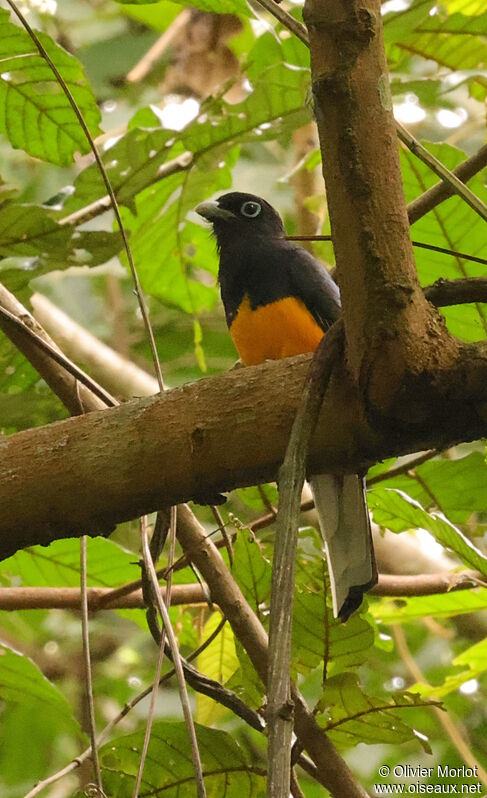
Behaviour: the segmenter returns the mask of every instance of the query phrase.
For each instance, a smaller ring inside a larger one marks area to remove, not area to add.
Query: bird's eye
[[[258,216],[262,210],[261,206],[258,202],[250,201],[245,201],[242,206],[240,210],[241,214],[249,218],[254,218]]]

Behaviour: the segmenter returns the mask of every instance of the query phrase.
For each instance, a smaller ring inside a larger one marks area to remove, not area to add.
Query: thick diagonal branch
[[[276,479],[300,399],[310,357],[300,357],[237,370],[178,388],[163,395],[135,400],[115,408],[61,421],[41,428],[28,430],[0,440],[0,557],[5,557],[26,546],[81,534],[108,533],[117,523],[189,499],[204,500],[233,488]],[[401,389],[404,417],[370,419],[357,389],[352,384],[342,363],[334,371],[312,442],[309,464],[312,471],[358,472],[383,457],[447,446],[484,436],[487,431],[487,345],[463,346],[450,370],[439,369],[430,380],[405,382]]]

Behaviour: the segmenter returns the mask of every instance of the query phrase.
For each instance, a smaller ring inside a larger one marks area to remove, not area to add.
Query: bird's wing
[[[299,297],[310,311],[315,319],[325,332],[339,316],[341,311],[340,296],[338,287],[326,269],[324,265],[306,250],[289,242],[283,242],[282,253],[284,266],[288,273],[293,294]]]

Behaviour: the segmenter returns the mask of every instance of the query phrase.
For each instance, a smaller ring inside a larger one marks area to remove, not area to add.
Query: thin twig
[[[465,729],[462,734],[456,727],[451,718],[443,709],[432,707],[442,727],[468,768],[472,767],[477,779],[487,787],[487,772],[473,755],[470,744],[465,739]],[[428,682],[417,664],[410,651],[404,631],[397,623],[392,626],[392,631],[397,650],[404,664],[414,680],[427,685]]]
[[[267,713],[269,732],[268,755],[268,796],[272,798],[289,795],[291,771],[291,743],[293,728],[293,711],[290,682],[292,625],[292,612],[294,589],[294,565],[296,557],[298,523],[302,490],[306,474],[306,460],[310,441],[317,422],[324,394],[338,353],[343,343],[343,325],[339,321],[328,332],[319,346],[310,365],[309,375],[292,429],[283,464],[279,471],[279,503],[277,516],[271,587]]]
[[[147,526],[143,523],[141,532],[142,552],[144,564],[152,587],[155,601],[162,619],[164,630],[167,636],[174,663],[183,713],[187,728],[191,746],[193,764],[195,772],[196,787],[198,798],[206,798],[206,791],[203,778],[202,767],[194,725],[180,656],[176,638],[170,620],[168,611],[159,590],[156,572],[150,555]]]
[[[426,191],[407,205],[407,210],[410,224],[413,224],[437,206],[455,193],[451,185],[441,181]],[[453,170],[453,174],[464,183],[471,179],[474,175],[481,171],[487,164],[487,144],[485,144],[474,154],[461,163]]]
[[[161,674],[165,651],[165,634],[162,630],[154,679],[150,694],[150,700],[149,707],[146,718],[146,724],[143,743],[140,756],[139,764],[133,791],[133,798],[138,798],[141,783],[151,735],[152,727],[155,711],[156,700],[161,679]]]
[[[451,191],[458,195],[485,221],[487,221],[487,207],[483,201],[456,176],[454,172],[450,170],[421,144],[405,127],[396,120],[396,128],[399,138],[407,148],[427,166],[450,187]]]
[[[273,0],[256,0],[254,1],[270,13],[277,19],[290,31],[307,46],[309,47],[309,38],[305,26],[295,19]]]
[[[402,575],[380,574],[379,583],[371,592],[383,596],[417,596],[439,594],[453,590],[469,589],[474,585],[481,586],[485,584],[485,578],[479,573],[469,570],[461,571],[432,573],[415,575]],[[80,605],[80,588],[34,587],[0,587],[0,611],[7,611],[46,609],[77,610]],[[88,609],[90,613],[120,609],[141,609],[145,607],[143,595],[140,590],[113,600],[106,604],[104,600],[111,596],[111,588],[87,588]],[[207,594],[198,582],[173,586],[172,591],[172,605],[192,606],[206,603]],[[163,600],[165,588],[160,588]]]
[[[431,244],[412,240],[411,242],[413,246],[437,252],[484,265],[487,265],[487,258],[484,258],[457,251],[452,249]],[[332,235],[286,235],[284,238],[291,241],[332,241]]]
[[[91,392],[105,403],[107,407],[115,407],[118,403],[110,394],[64,355],[61,351],[57,349],[48,342],[42,338],[21,319],[0,304],[0,314],[20,331],[31,339],[36,346],[51,357],[57,364],[61,366],[72,376],[88,388]]]
[[[477,278],[461,278],[454,280],[448,280],[441,278],[433,284],[424,288],[424,293],[427,299],[437,307],[445,307],[454,305],[474,303],[487,303],[487,279]]]
[[[215,519],[218,525],[218,529],[221,531],[223,540],[228,554],[230,566],[234,565],[233,564],[233,557],[232,536],[228,534],[225,523],[218,507],[213,505],[210,508]]]
[[[83,654],[85,669],[85,679],[86,695],[88,703],[89,731],[91,746],[94,773],[97,787],[101,795],[104,795],[100,765],[96,740],[96,727],[94,702],[91,659],[90,652],[88,611],[87,588],[87,538],[84,534],[80,540],[80,582],[81,604],[81,614]]]
[[[424,242],[412,241],[413,246],[420,248],[425,249],[454,257],[483,265],[487,265],[487,259],[481,257],[457,251],[446,247],[442,247],[430,244]]]
[[[147,755],[155,711],[156,700],[159,686],[166,645],[166,636],[163,629],[160,636],[158,657],[154,680],[152,688],[149,708],[146,719],[146,725],[143,743],[136,780],[133,792],[133,798],[138,798],[145,762]],[[174,505],[170,510],[169,533],[169,553],[168,562],[169,572],[167,578],[167,583],[164,601],[165,606],[169,609],[171,602],[172,574],[172,566],[174,559],[176,533],[177,509]],[[157,517],[156,524],[161,522],[162,515],[159,513]],[[157,560],[152,554],[151,559],[155,566]],[[141,522],[142,524],[146,523],[146,518],[144,517]]]
[[[396,477],[408,473],[434,457],[440,454],[440,450],[434,449],[422,453],[416,457],[408,459],[404,462],[397,466],[392,468],[385,472],[376,475],[367,479],[367,488],[371,487],[376,484]]]

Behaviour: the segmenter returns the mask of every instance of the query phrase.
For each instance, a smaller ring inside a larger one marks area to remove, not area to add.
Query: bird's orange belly
[[[246,365],[256,365],[268,359],[278,359],[315,351],[324,333],[302,301],[293,297],[287,297],[257,308],[253,310],[247,295],[242,302],[235,318],[230,327],[230,333],[242,362]]]

